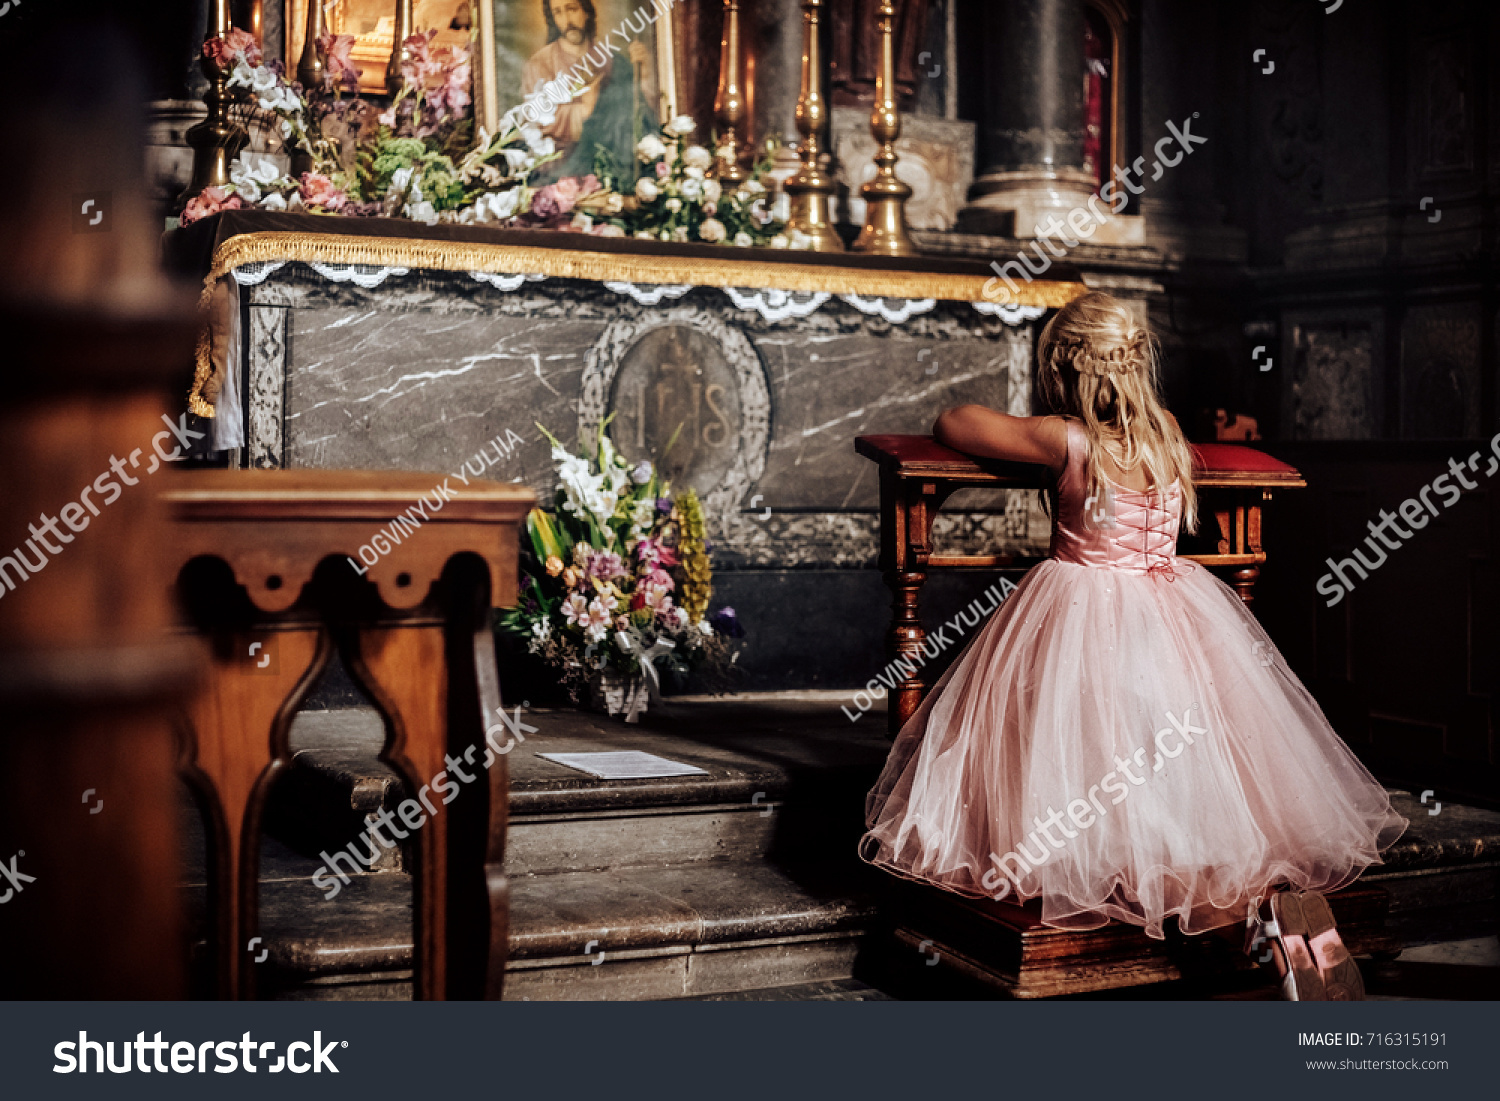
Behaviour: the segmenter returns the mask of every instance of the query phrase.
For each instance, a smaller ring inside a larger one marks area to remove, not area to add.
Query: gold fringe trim
[[[982,290],[991,279],[981,276],[816,266],[787,260],[697,258],[615,254],[527,246],[293,232],[262,232],[237,235],[219,245],[207,276],[199,308],[206,312],[216,282],[240,266],[276,260],[420,269],[539,275],[583,280],[780,290],[795,292],[968,302],[986,301]],[[1083,283],[1039,281],[1024,285],[1010,306],[1059,308],[1087,290]],[[198,415],[213,417],[213,408],[200,395],[213,366],[207,332],[199,341],[197,368],[188,406]]]

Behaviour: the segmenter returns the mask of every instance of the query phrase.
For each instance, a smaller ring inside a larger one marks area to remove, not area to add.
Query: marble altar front
[[[495,439],[524,438],[523,445],[495,446],[484,477],[526,484],[548,501],[556,484],[549,446],[538,425],[569,443],[609,418],[614,442],[632,459],[650,459],[702,494],[711,526],[719,598],[735,604],[752,633],[744,659],[750,688],[860,684],[880,659],[880,635],[888,604],[875,573],[879,524],[877,479],[852,446],[861,434],[925,432],[942,408],[968,401],[1027,414],[1037,319],[1080,289],[1070,282],[1036,283],[1034,301],[1003,310],[981,299],[986,268],[950,260],[902,270],[887,262],[824,261],[757,250],[664,249],[660,255],[520,248],[497,252],[413,253],[385,238],[351,252],[349,237],[310,242],[307,235],[264,233],[221,238],[214,267],[236,299],[225,382],[213,423],[213,441],[238,463],[257,468],[458,469]],[[955,550],[1032,552],[1045,545],[1049,523],[1030,493],[1010,492],[945,514],[936,539]],[[808,620],[768,614],[790,599],[830,626],[824,644],[789,634],[808,631]]]

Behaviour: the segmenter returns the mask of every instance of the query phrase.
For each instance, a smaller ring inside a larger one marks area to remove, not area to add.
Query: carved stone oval
[[[718,343],[705,333],[681,324],[670,324],[646,332],[625,352],[613,381],[608,406],[613,415],[611,436],[622,452],[634,459],[650,459],[676,489],[694,488],[703,496],[722,483],[737,460],[741,430],[740,396],[735,374]]]

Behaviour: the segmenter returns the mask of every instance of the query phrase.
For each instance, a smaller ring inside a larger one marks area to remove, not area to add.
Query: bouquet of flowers
[[[696,127],[692,118],[680,115],[664,125],[659,135],[647,135],[636,145],[637,165],[643,172],[632,184],[635,205],[615,221],[621,230],[638,238],[680,242],[700,241],[712,244],[728,242],[741,247],[768,244],[782,229],[765,208],[766,188],[758,179],[770,165],[764,163],[756,165],[751,178],[730,191],[712,174],[719,160],[706,147],[688,142]]]
[[[412,35],[405,44],[402,87],[385,111],[345,92],[357,91],[357,70],[350,56],[352,35],[322,35],[317,44],[326,64],[322,87],[308,89],[287,78],[281,61],[266,62],[251,35],[237,29],[204,43],[204,56],[228,74],[228,84],[273,120],[286,150],[311,168],[295,175],[284,172],[273,157],[246,151],[232,165],[230,185],[206,189],[189,203],[180,220],[184,226],[218,211],[246,207],[334,214],[403,217],[424,222],[501,223],[528,212],[536,193],[526,185],[532,172],[558,158],[553,141],[540,130],[551,118],[534,110],[523,116],[518,108],[505,114],[495,134],[473,132],[468,49],[432,47],[433,31]],[[599,186],[571,181],[577,199]]]
[[[575,702],[597,674],[640,675],[656,688],[661,670],[683,673],[706,664],[723,667],[733,660],[729,640],[744,637],[732,607],[709,616],[711,570],[701,503],[691,489],[674,497],[650,462],[630,463],[612,446],[605,423],[588,458],[571,454],[543,429],[551,443],[560,481],[554,511],[532,510],[527,520],[532,552],[523,556],[521,597],[518,607],[506,611],[499,620],[502,630],[527,640],[529,650],[551,665]]]

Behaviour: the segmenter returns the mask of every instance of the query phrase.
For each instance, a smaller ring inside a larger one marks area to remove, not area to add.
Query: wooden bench
[[[879,464],[881,512],[880,564],[894,597],[894,617],[887,641],[891,657],[906,657],[922,650],[926,635],[920,620],[920,594],[930,569],[1026,569],[1043,559],[1005,554],[953,555],[934,553],[931,536],[934,520],[949,496],[965,488],[1039,489],[1052,485],[1051,471],[1039,465],[979,460],[939,444],[931,436],[877,435],[856,438],[856,452]],[[1249,605],[1265,556],[1261,541],[1261,506],[1274,489],[1304,487],[1306,483],[1295,469],[1266,454],[1241,445],[1216,443],[1195,446],[1195,485],[1200,491],[1200,511],[1217,523],[1217,538],[1207,551],[1183,555],[1219,572]],[[917,671],[890,690],[889,731],[893,737],[920,705],[927,686],[916,662]]]
[[[368,471],[209,471],[177,475],[162,495],[173,517],[163,552],[196,632],[208,640],[212,654],[207,680],[188,705],[179,768],[205,813],[215,994],[222,999],[254,998],[260,820],[271,785],[292,764],[287,732],[300,703],[336,654],[381,712],[387,732],[381,758],[402,778],[413,797],[472,746],[482,751],[501,704],[489,610],[515,602],[518,582],[518,528],[534,499],[530,489],[475,480],[459,489],[401,542],[382,540],[391,549],[370,565],[356,557],[378,532],[445,481],[443,475]],[[508,790],[505,755],[497,755],[488,771],[470,759],[474,782],[433,789],[458,793],[429,803],[416,832],[414,994],[419,999],[500,997],[508,933],[508,890],[503,868]]]

